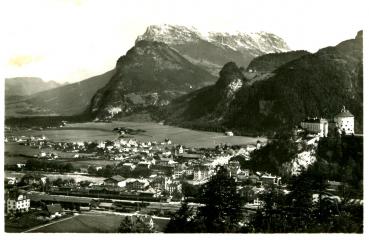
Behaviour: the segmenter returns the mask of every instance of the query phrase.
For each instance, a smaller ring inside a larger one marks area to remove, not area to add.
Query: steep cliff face
[[[234,99],[237,93],[247,82],[247,80],[242,73],[242,70],[233,62],[228,62],[222,69],[219,74],[219,78],[215,84],[198,90],[175,100],[169,105],[164,108],[168,115],[168,122],[176,123],[181,122],[202,121],[206,122],[210,121],[216,123],[220,123],[223,119],[226,110]]]
[[[154,106],[160,106],[168,104],[170,100],[181,95],[210,84],[214,81],[212,76],[202,69],[194,65],[184,58],[177,52],[164,43],[149,41],[138,41],[133,48],[129,50],[125,56],[120,57],[117,63],[115,73],[108,84],[94,95],[89,109],[89,113],[98,118],[114,117],[115,116],[128,114]]]
[[[273,132],[280,128],[288,128],[294,126],[307,116],[318,116],[330,118],[337,114],[343,105],[347,106],[355,116],[357,131],[362,131],[363,101],[363,87],[362,68],[363,64],[362,51],[362,32],[359,32],[356,38],[342,42],[336,46],[324,48],[314,54],[303,53],[301,57],[294,58],[290,61],[278,60],[282,64],[273,70],[272,74],[266,77],[261,81],[254,81],[233,64],[227,64],[224,68],[217,83],[213,86],[205,88],[175,101],[170,105],[166,116],[169,123],[196,128],[215,124],[220,127],[234,130],[243,133],[262,133]],[[259,65],[259,68],[270,69],[270,61],[265,61],[269,66]],[[200,104],[208,106],[203,111],[198,107]],[[232,92],[230,99],[224,92]],[[237,91],[229,91],[233,88]],[[228,103],[222,105],[222,101]]]
[[[289,51],[289,48],[283,39],[273,34],[264,32],[248,34],[244,33],[231,34],[227,33],[216,33],[210,32],[206,34],[202,34],[196,29],[182,26],[168,25],[153,25],[148,27],[145,33],[137,38],[137,41],[141,40],[156,41],[163,42],[175,49],[188,60],[194,64],[200,66],[217,77],[219,72],[226,63],[232,61],[241,66],[246,67],[253,58],[262,54]]]

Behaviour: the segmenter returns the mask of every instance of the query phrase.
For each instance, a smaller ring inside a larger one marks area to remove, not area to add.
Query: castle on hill
[[[308,132],[315,134],[316,134],[321,137],[327,137],[329,127],[333,127],[329,124],[333,124],[334,127],[336,127],[339,134],[351,135],[354,134],[354,115],[348,110],[343,106],[340,112],[334,117],[333,122],[329,123],[327,119],[323,118],[311,118],[309,117],[300,123],[301,128],[302,128]]]

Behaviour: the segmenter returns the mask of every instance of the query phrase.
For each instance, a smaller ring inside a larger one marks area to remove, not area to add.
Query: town
[[[58,142],[49,140],[44,136],[12,136],[10,130],[5,137],[5,144],[36,150],[37,154],[22,156],[26,161],[5,165],[6,228],[10,231],[20,232],[31,231],[47,223],[81,214],[115,213],[124,215],[135,226],[140,222],[146,222],[153,232],[163,232],[168,221],[180,208],[183,201],[187,201],[194,213],[203,204],[196,199],[196,192],[216,174],[219,166],[223,166],[237,185],[237,193],[243,198],[245,203],[242,207],[243,216],[251,216],[266,206],[262,196],[269,188],[277,188],[284,194],[291,192],[283,174],[277,174],[260,165],[253,166],[251,159],[257,152],[270,145],[271,141],[265,142],[258,141],[254,144],[244,145],[219,145],[214,148],[190,148],[174,143],[169,138],[162,142],[149,141],[145,142],[135,140],[123,127],[112,130],[119,136],[114,140],[81,142]],[[354,135],[354,117],[344,106],[332,121],[320,118],[308,118],[292,130],[293,142],[298,147],[292,161],[284,163],[285,173],[291,176],[297,176],[316,161],[316,152],[320,139],[333,139],[344,136],[362,139],[362,135]],[[320,197],[341,203],[342,199],[339,190],[343,183],[332,179],[327,181],[327,191]],[[363,204],[362,199],[353,198],[349,201],[359,205]],[[6,157],[14,157],[11,153],[6,152]],[[229,130],[226,135],[234,135]],[[318,197],[317,192],[312,197]]]

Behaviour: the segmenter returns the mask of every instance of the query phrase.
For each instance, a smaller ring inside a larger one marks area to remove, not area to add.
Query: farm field
[[[11,142],[13,143],[5,143],[5,147],[4,148],[5,152],[8,152],[14,155],[18,155],[20,154],[29,156],[33,156],[39,154],[39,152],[43,151],[44,152],[51,152],[55,153],[61,158],[73,158],[73,156],[77,153],[58,151],[51,148],[44,148],[40,149],[36,148],[33,148],[29,146],[21,145],[18,143]],[[83,153],[79,153],[80,157],[81,156],[85,155]]]
[[[116,233],[118,229],[123,216],[121,215],[97,213],[88,213],[79,215],[64,221],[59,222],[40,228],[36,229],[30,232],[47,233],[109,233]],[[164,231],[165,227],[169,220],[163,219],[154,219],[154,223],[159,231],[162,232]]]
[[[111,123],[93,123],[95,122],[70,124],[69,127],[80,127],[96,129],[112,129],[118,127],[124,127],[143,130],[146,132],[134,136],[137,140],[144,141],[163,141],[167,138],[176,144],[180,144],[189,147],[214,147],[222,143],[231,145],[242,144],[251,144],[256,143],[257,140],[266,141],[266,139],[261,137],[257,138],[241,136],[227,136],[222,133],[193,130],[173,126],[163,125],[153,122],[128,122],[114,121]]]
[[[107,160],[99,159],[80,159],[78,158],[76,159],[72,157],[77,153],[57,151],[52,149],[46,148],[41,150],[36,148],[32,148],[28,146],[20,145],[17,143],[5,143],[4,148],[6,153],[4,157],[4,164],[10,164],[25,163],[29,160],[33,160],[32,156],[37,155],[41,151],[48,152],[52,152],[58,154],[59,159],[51,160],[50,161],[65,162],[64,163],[68,162],[72,163],[73,166],[77,168],[86,168],[89,166],[100,166],[111,165],[115,163]],[[78,153],[81,157],[85,154],[82,153]],[[43,160],[48,161],[50,160]]]
[[[101,160],[81,159],[76,159],[70,158],[72,159],[63,159],[47,160],[45,159],[40,161],[54,161],[60,163],[70,163],[76,168],[87,168],[90,166],[100,166],[113,165],[119,163],[117,162],[106,160]],[[25,163],[28,161],[38,160],[40,159],[21,156],[4,156],[4,163],[7,164],[12,165],[20,163]]]
[[[140,141],[163,141],[167,138],[171,140],[174,144],[180,144],[189,147],[213,147],[222,143],[231,145],[242,144],[255,144],[257,140],[266,141],[264,137],[257,138],[241,136],[226,136],[222,133],[211,132],[192,130],[178,127],[163,125],[153,122],[131,122],[113,121],[112,123],[92,122],[68,124],[64,128],[54,129],[20,131],[11,133],[14,135],[33,135],[35,136],[44,135],[51,140],[60,141],[96,141],[117,139],[118,135],[114,132],[112,130],[117,127],[123,127],[146,131],[137,135],[129,136]]]

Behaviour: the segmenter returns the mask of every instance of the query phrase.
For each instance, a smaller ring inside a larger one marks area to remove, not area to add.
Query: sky
[[[314,52],[323,47],[335,45],[341,41],[355,37],[357,31],[364,28],[365,14],[364,0],[219,0],[129,0],[2,0],[0,4],[0,15],[2,35],[0,43],[3,66],[3,76],[8,77],[18,77],[27,76],[40,77],[45,80],[53,80],[61,83],[78,81],[101,74],[114,68],[117,59],[133,46],[137,36],[144,33],[147,26],[154,24],[173,24],[197,27],[200,31],[249,32],[265,31],[273,33],[283,38],[293,50],[303,49]]]

